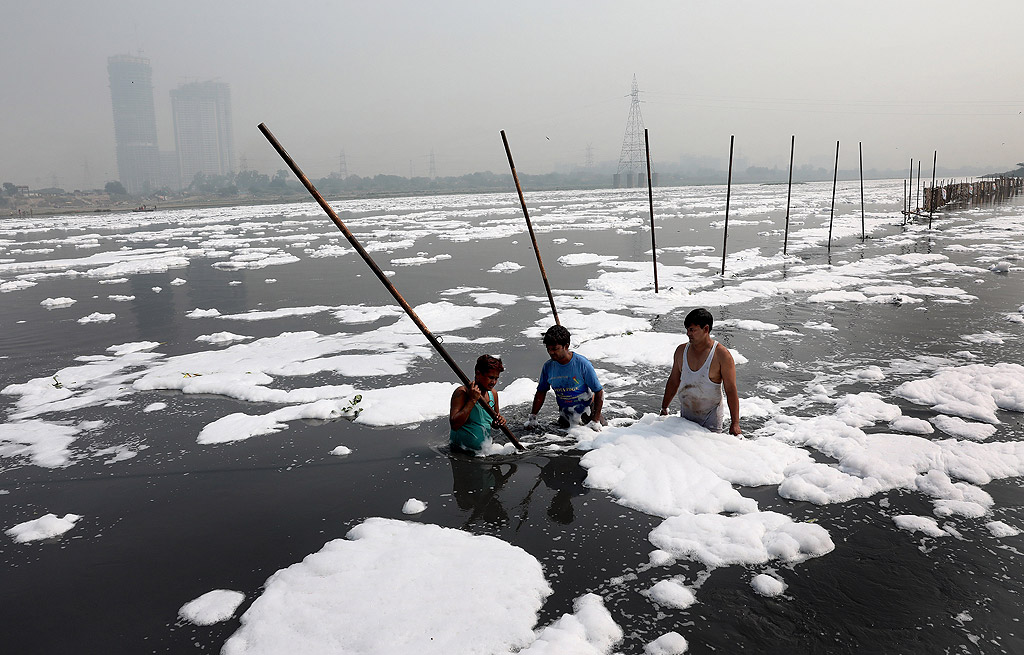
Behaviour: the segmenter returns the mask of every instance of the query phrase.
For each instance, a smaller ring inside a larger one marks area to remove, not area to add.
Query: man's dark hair
[[[499,357],[495,357],[488,354],[484,354],[479,357],[476,362],[475,368],[475,372],[486,373],[492,370],[496,371],[500,373],[505,370],[502,361]]]
[[[570,343],[570,333],[564,326],[556,325],[549,328],[545,333],[543,337],[543,342],[545,346],[556,345],[562,345],[568,347]]]
[[[684,327],[688,328],[692,325],[696,325],[699,327],[707,327],[710,331],[712,328],[714,320],[712,315],[706,308],[699,308],[691,311],[687,314],[684,320]]]

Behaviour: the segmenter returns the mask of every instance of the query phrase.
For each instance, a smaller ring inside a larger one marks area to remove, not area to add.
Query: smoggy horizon
[[[313,178],[339,171],[343,152],[347,174],[427,176],[433,160],[436,176],[508,170],[499,130],[505,130],[521,173],[565,172],[588,164],[615,172],[631,105],[630,87],[635,74],[655,165],[726,167],[730,135],[735,135],[737,165],[787,168],[791,134],[796,136],[795,166],[833,167],[836,141],[841,141],[840,169],[857,168],[857,142],[863,143],[865,169],[905,170],[911,158],[929,161],[937,149],[939,170],[1002,171],[1024,160],[1024,101],[1014,85],[1016,30],[1024,18],[1024,6],[1002,1],[971,9],[956,3],[859,4],[853,8],[801,2],[776,6],[742,2],[725,6],[662,2],[631,6],[602,3],[518,3],[514,11],[466,1],[428,5],[400,2],[372,6],[311,3],[285,9],[265,1],[204,4],[190,0],[171,5],[109,1],[66,7],[54,2],[8,7],[0,52],[10,65],[5,73],[0,180],[37,187],[93,188],[118,179],[107,63],[109,55],[140,53],[151,61],[159,149],[175,150],[169,91],[186,82],[216,80],[231,85],[236,166],[271,172],[285,167],[255,127],[264,121]],[[974,16],[985,29],[963,29]]]

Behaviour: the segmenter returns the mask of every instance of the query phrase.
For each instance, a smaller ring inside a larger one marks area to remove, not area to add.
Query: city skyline
[[[111,99],[103,63],[114,52],[151,59],[157,140],[168,151],[174,139],[170,91],[190,81],[230,81],[236,164],[271,173],[283,166],[254,126],[265,121],[312,177],[340,170],[338,153],[344,150],[349,174],[427,175],[433,161],[439,177],[508,169],[498,132],[505,129],[519,169],[530,174],[569,170],[586,162],[615,166],[622,144],[635,73],[655,166],[700,160],[725,168],[731,135],[735,135],[736,157],[754,166],[787,167],[791,135],[796,135],[795,165],[832,166],[836,141],[842,141],[840,168],[856,167],[858,141],[863,143],[865,169],[904,170],[911,158],[928,160],[937,149],[939,169],[1008,170],[1024,157],[1024,98],[1008,79],[1018,58],[1016,26],[1024,22],[1024,5],[1001,0],[986,4],[982,15],[998,17],[981,30],[966,30],[949,16],[963,12],[959,3],[910,0],[895,5],[737,2],[728,5],[655,1],[638,6],[572,1],[554,4],[524,0],[513,13],[475,2],[361,4],[303,3],[286,10],[263,0],[209,4],[186,0],[171,7],[159,3],[101,0],[84,7],[50,1],[9,7],[0,34],[0,57],[20,63],[4,75],[5,121],[0,122],[0,180],[33,186],[96,187],[118,177]]]

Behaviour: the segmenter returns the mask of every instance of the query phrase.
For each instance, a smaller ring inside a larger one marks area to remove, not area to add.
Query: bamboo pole
[[[653,261],[654,285],[655,293],[659,293],[658,279],[657,260],[653,199],[653,188],[651,168],[648,130],[646,127],[644,132],[647,164],[647,176],[649,196],[649,201],[651,228],[652,251]]]
[[[535,235],[529,215],[508,142],[505,131],[501,130],[501,136],[522,208],[537,260],[554,318],[555,324],[560,325],[559,319],[548,280],[546,274],[537,243]]]
[[[721,274],[723,277],[725,273],[726,256],[727,252],[728,224],[731,195],[731,180],[733,161],[733,155],[734,135],[730,136],[730,150],[728,176],[727,189],[727,198],[725,218],[725,223],[723,247]]]
[[[464,385],[469,386],[471,381],[447,352],[436,337],[432,334],[405,299],[401,295],[383,272],[332,208],[317,190],[265,124],[261,123],[258,128],[321,207],[346,238],[356,251],[411,319]],[[506,426],[502,424],[501,430],[509,440],[518,450],[524,450],[523,446]],[[493,409],[481,398],[478,402],[492,418],[498,417]]]
[[[861,203],[862,225],[862,240],[866,239],[865,226],[864,194],[863,164],[862,147],[862,142],[858,142],[860,170],[860,191]]]
[[[833,226],[834,212],[835,196],[836,192],[838,168],[839,150],[840,143],[837,139],[834,179],[830,215],[829,233],[828,237],[827,250],[830,254]]]
[[[795,135],[791,135],[791,154],[789,170],[789,178],[787,196],[787,202],[785,223],[784,246],[783,254],[787,254],[790,210],[792,183],[793,164],[794,160],[795,142]]]

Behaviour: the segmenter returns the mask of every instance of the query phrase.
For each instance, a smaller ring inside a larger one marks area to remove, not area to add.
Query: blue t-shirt
[[[577,353],[572,353],[572,357],[568,363],[564,365],[550,359],[543,365],[537,392],[546,392],[549,388],[554,390],[558,406],[563,410],[571,410],[579,414],[589,405],[594,394],[602,389],[593,366],[585,357]]]

